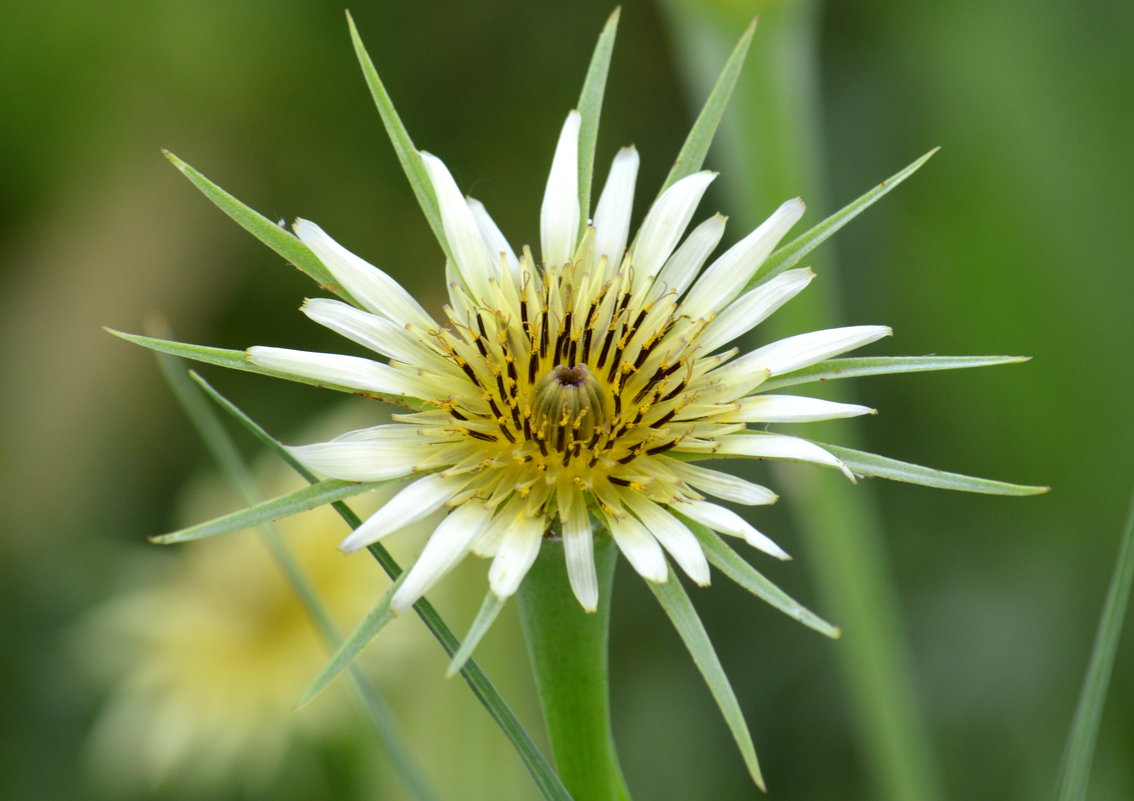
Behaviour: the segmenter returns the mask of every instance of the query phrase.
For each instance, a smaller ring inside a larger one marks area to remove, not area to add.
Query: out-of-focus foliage
[[[810,199],[813,222],[936,144],[944,148],[928,167],[836,237],[847,323],[891,323],[893,353],[1025,353],[1036,357],[1025,366],[864,380],[857,396],[881,412],[862,426],[870,450],[941,468],[1053,486],[1051,495],[1027,500],[964,496],[899,485],[879,486],[886,536],[934,745],[952,798],[1033,799],[1050,793],[1117,542],[1131,477],[1133,328],[1129,323],[1134,94],[1130,4],[1097,0],[1075,6],[1007,0],[896,4],[870,0],[825,6],[820,31],[825,197]],[[296,312],[313,285],[217,213],[159,154],[165,146],[271,218],[305,216],[403,281],[436,309],[443,263],[384,136],[353,57],[340,5],[318,1],[86,4],[71,2],[10,8],[0,29],[0,233],[4,532],[0,545],[0,623],[5,634],[0,672],[0,797],[97,798],[85,748],[101,704],[68,646],[76,618],[126,585],[147,536],[178,524],[180,487],[207,468],[207,458],[144,353],[97,331],[100,324],[138,332],[148,311],[163,311],[181,339],[229,347],[265,344],[321,349],[335,340]],[[379,3],[351,10],[416,144],[440,155],[515,241],[534,241],[547,158],[610,5],[597,2]],[[723,583],[693,595],[746,711],[773,798],[868,798],[830,643]],[[613,674],[614,728],[636,798],[743,798],[752,790],[695,670],[647,592],[629,581],[615,590]],[[624,3],[599,142],[599,176],[618,146],[634,142],[642,154],[641,208],[654,194],[691,121],[664,26],[651,3]],[[1127,631],[1100,740],[1092,798],[1134,797],[1131,638]],[[214,371],[209,378],[286,441],[327,395],[263,378]],[[825,556],[805,551],[778,509],[756,521],[798,556],[795,563],[760,566],[797,598],[815,599],[802,563]],[[444,682],[440,652],[413,690],[393,700],[412,721],[414,705],[473,704],[458,682]],[[471,742],[503,740],[474,704],[453,719]],[[427,727],[414,724],[409,743],[438,774],[449,764]],[[518,650],[485,666],[524,693],[525,656]],[[460,630],[474,609],[442,609]],[[711,195],[706,210],[730,211],[724,197]],[[334,774],[338,752],[315,754]],[[460,775],[436,782],[444,789],[464,786]],[[531,797],[522,783],[505,797]],[[815,610],[838,624],[839,609]]]

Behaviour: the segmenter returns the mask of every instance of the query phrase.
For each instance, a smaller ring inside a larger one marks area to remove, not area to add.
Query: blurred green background
[[[947,798],[1032,799],[1050,795],[1114,557],[1133,474],[1132,358],[1134,131],[1134,4],[1095,2],[718,3],[739,22],[764,14],[738,94],[754,93],[780,18],[805,20],[818,83],[812,143],[819,156],[806,226],[938,144],[943,152],[824,248],[817,269],[837,258],[843,307],[829,324],[891,323],[896,335],[873,353],[1028,353],[1033,362],[988,370],[863,379],[854,394],[881,412],[860,427],[867,449],[944,469],[1054,487],[1049,495],[1028,499],[970,496],[872,481],[918,696]],[[340,343],[296,312],[311,283],[225,219],[160,157],[167,147],[268,217],[309,217],[437,307],[442,261],[381,129],[349,45],[341,4],[314,0],[80,3],[10,5],[0,30],[0,234],[4,532],[0,545],[0,798],[119,798],[93,781],[87,739],[105,701],[72,645],[82,614],[134,583],[146,536],[184,523],[183,487],[211,464],[147,354],[101,332],[100,325],[140,332],[149,312],[162,312],[180,339],[225,347],[267,344],[325,350]],[[512,242],[538,242],[538,204],[559,125],[576,98],[595,38],[612,6],[598,2],[447,2],[355,4],[351,12],[417,145],[445,158],[462,188],[484,201]],[[886,798],[865,766],[837,659],[838,648],[722,581],[693,596],[741,698],[774,799]],[[631,789],[638,799],[755,797],[727,732],[680,642],[638,579],[624,570],[616,591],[612,660],[614,725]],[[625,1],[599,140],[598,181],[618,146],[634,142],[642,155],[638,213],[664,177],[701,100],[681,77],[680,5]],[[1134,798],[1134,638],[1128,624],[1101,733],[1091,798]],[[205,370],[214,383],[284,440],[340,398],[267,379]],[[410,743],[451,798],[533,798],[519,772],[506,747],[472,775],[441,776],[452,765],[422,725],[411,726]],[[366,797],[363,768],[370,743],[364,730],[317,755],[325,785],[279,781],[258,797],[321,797],[313,786]],[[831,621],[841,620],[815,589],[802,536],[778,508],[752,518],[798,558],[763,570]],[[538,727],[514,617],[505,617],[488,639],[490,673],[502,676],[526,719]],[[440,656],[410,690],[390,685],[396,710],[413,719],[422,698],[464,698],[463,687],[443,680]],[[729,242],[749,223],[729,203],[763,175],[734,170],[701,209],[734,214]],[[468,726],[468,740],[502,738],[476,709],[450,718],[433,708],[435,726]],[[461,630],[473,612],[453,603],[445,611]],[[727,153],[711,150],[707,167],[726,170]],[[176,786],[137,797],[181,798]],[[757,127],[748,144],[775,136]]]

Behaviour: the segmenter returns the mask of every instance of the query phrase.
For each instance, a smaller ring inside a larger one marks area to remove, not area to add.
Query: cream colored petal
[[[537,556],[546,524],[543,518],[530,519],[521,515],[510,524],[500,543],[489,572],[489,581],[492,592],[499,598],[504,599],[514,594]]]
[[[779,497],[767,488],[730,474],[677,460],[669,460],[665,463],[680,479],[697,489],[721,499],[746,505],[766,505],[774,503]]]
[[[706,328],[698,340],[698,344],[706,354],[748,333],[805,288],[815,276],[808,268],[787,271],[744,294],[719,313]]]
[[[837,468],[853,482],[857,479],[843,462],[819,446],[801,438],[777,434],[755,433],[746,433],[727,436],[720,440],[713,452],[720,454],[728,454],[768,459],[808,462]]]
[[[438,509],[469,482],[469,476],[446,477],[436,474],[423,477],[408,485],[395,495],[341,543],[339,547],[343,552],[352,553],[427,516]]]
[[[623,513],[621,517],[615,514],[605,514],[609,529],[621,552],[640,575],[647,580],[660,584],[668,579],[668,567],[661,547],[645,526],[633,516]]]
[[[423,393],[422,384],[388,366],[368,359],[337,354],[320,353],[262,346],[255,346],[247,350],[249,360],[258,366],[290,375],[378,394],[429,397],[433,393]]]
[[[457,508],[444,518],[429,538],[422,552],[391,600],[391,608],[396,614],[410,607],[439,580],[461,561],[468,552],[473,539],[489,524],[492,514],[480,504],[468,503]]]
[[[457,264],[455,266],[468,288],[478,297],[487,296],[488,278],[496,273],[496,267],[490,253],[489,245],[485,242],[473,214],[448,169],[441,160],[429,153],[422,152],[421,157],[434,189],[440,210],[445,235]]]
[[[714,172],[702,171],[679,180],[662,194],[652,206],[640,230],[635,244],[633,261],[636,281],[640,282],[658,274],[678,243],[705,191],[716,176]]]
[[[595,238],[595,260],[606,257],[606,278],[612,277],[621,264],[629,234],[635,186],[639,165],[639,155],[634,147],[620,149],[614,159],[605,185],[597,205],[594,218]]]
[[[724,216],[717,214],[701,223],[686,239],[665,264],[655,280],[655,287],[659,290],[673,290],[678,297],[687,289],[722,238],[727,220]]]
[[[864,325],[822,330],[789,337],[767,345],[741,358],[767,370],[774,376],[802,368],[865,345],[892,334],[891,329],[885,326]]]
[[[429,348],[426,342],[421,340],[408,330],[405,323],[398,323],[384,317],[367,312],[337,300],[321,298],[305,300],[302,310],[310,319],[361,345],[389,358],[409,364],[427,363],[432,367],[453,371],[458,368]]]
[[[490,256],[503,257],[513,278],[519,280],[520,270],[519,262],[513,249],[481,202],[468,197],[467,203],[489,251]]]
[[[412,322],[424,330],[436,328],[437,324],[405,289],[386,273],[357,256],[336,242],[317,225],[307,220],[297,219],[293,227],[296,235],[310,248],[336,279],[352,297],[369,310],[403,324]]]
[[[625,491],[621,493],[624,502],[672,557],[677,564],[699,585],[706,586],[710,583],[710,571],[708,562],[698,540],[687,527],[661,507],[641,494],[631,491]]]
[[[541,208],[540,226],[541,230],[541,253],[545,267],[556,266],[567,263],[573,257],[580,226],[580,215],[578,191],[578,142],[581,117],[577,111],[571,111],[560,133]]]
[[[754,547],[780,559],[790,559],[789,555],[771,540],[734,512],[724,507],[704,501],[680,502],[671,506],[675,511],[709,528],[722,533],[740,537]]]
[[[588,612],[595,612],[599,599],[599,591],[594,560],[592,525],[583,499],[580,494],[572,504],[568,514],[562,515],[563,523],[563,538],[566,564],[569,580],[573,591],[580,604]]]
[[[856,404],[840,403],[802,396],[776,395],[759,395],[742,399],[738,411],[729,413],[722,417],[723,421],[757,423],[800,423],[845,418],[876,413],[873,408]]]
[[[781,205],[764,223],[727,251],[705,270],[682,303],[683,310],[695,319],[721,308],[739,294],[782,237],[801,218],[805,205],[797,197]]]

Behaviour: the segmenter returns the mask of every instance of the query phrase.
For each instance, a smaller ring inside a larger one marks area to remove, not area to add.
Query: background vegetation
[[[855,395],[880,411],[859,429],[867,449],[945,469],[1054,487],[1050,495],[1027,499],[965,496],[875,481],[885,550],[935,765],[948,797],[1005,801],[1050,795],[1115,553],[1132,475],[1132,245],[1134,58],[1128,41],[1134,5],[1104,0],[1075,4],[1013,0],[807,4],[817,16],[819,192],[805,221],[814,222],[937,144],[944,149],[915,177],[824,247],[829,264],[836,250],[843,305],[832,324],[891,323],[896,335],[873,353],[1029,353],[1033,362],[993,370],[864,379]],[[351,51],[340,4],[317,0],[79,3],[13,5],[0,31],[0,231],[4,534],[0,542],[0,796],[23,799],[100,798],[84,744],[102,703],[71,643],[82,613],[133,582],[146,536],[182,523],[183,486],[212,466],[147,354],[101,333],[101,324],[138,332],[148,312],[161,311],[181,339],[227,347],[267,344],[322,349],[339,343],[296,313],[311,284],[220,215],[159,154],[167,147],[265,215],[310,218],[438,307],[441,259],[381,130]],[[576,97],[595,37],[611,7],[596,0],[476,3],[430,0],[354,5],[351,10],[417,145],[443,156],[464,188],[485,202],[514,242],[538,242],[538,202],[561,119]],[[865,764],[838,664],[839,648],[722,582],[693,596],[744,704],[774,799],[885,798]],[[638,580],[625,571],[614,610],[614,722],[630,786],[638,798],[748,798],[756,794],[685,651]],[[688,97],[669,6],[625,1],[599,142],[599,176],[618,146],[634,142],[642,153],[641,209],[663,177],[702,97]],[[1134,653],[1128,624],[1102,729],[1091,798],[1134,798]],[[411,746],[450,798],[495,797],[492,783],[519,770],[505,748],[471,777],[430,740],[437,726],[468,726],[468,740],[500,737],[485,718],[435,705],[428,722],[410,727]],[[285,441],[333,397],[302,387],[211,371],[210,379]],[[371,798],[363,729],[312,754],[323,784],[277,782],[262,797],[318,797],[312,786]],[[798,557],[766,572],[836,623],[841,613],[816,593],[809,564],[823,560],[779,509],[755,521]],[[488,664],[534,721],[514,618],[501,618]],[[403,716],[436,694],[467,703],[437,657],[412,683],[387,686]],[[739,95],[755,87],[767,40],[758,31]],[[798,3],[727,4],[738,19],[795,8]],[[731,213],[729,190],[720,187],[702,210]],[[460,627],[474,612],[455,600],[447,611]],[[175,787],[142,797],[180,798]],[[513,799],[535,792],[518,780]]]

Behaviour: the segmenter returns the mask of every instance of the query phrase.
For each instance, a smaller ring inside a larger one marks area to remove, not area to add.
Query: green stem
[[[618,550],[609,537],[597,537],[594,548],[600,596],[597,612],[587,614],[580,606],[568,584],[562,540],[546,539],[517,596],[536,682],[559,776],[575,801],[630,801],[617,758],[610,723],[608,679],[608,641],[611,592]]]

